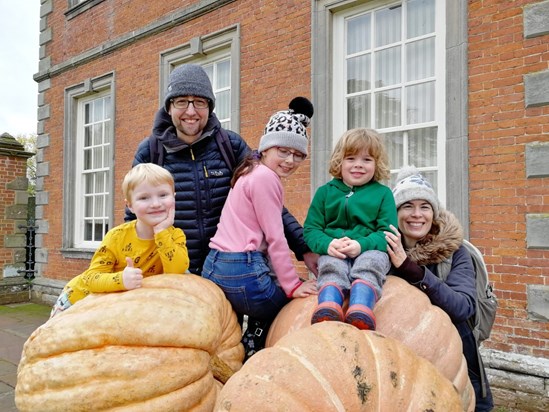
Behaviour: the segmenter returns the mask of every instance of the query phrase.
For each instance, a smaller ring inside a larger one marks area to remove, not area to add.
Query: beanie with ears
[[[397,210],[404,203],[414,200],[424,200],[431,204],[434,214],[434,218],[438,217],[440,208],[438,198],[430,183],[421,174],[414,166],[406,166],[398,173],[397,182],[393,190],[393,193]]]
[[[264,135],[261,137],[258,152],[260,153],[272,147],[285,147],[294,149],[306,155],[308,154],[308,138],[306,129],[314,112],[314,108],[311,102],[305,97],[295,97],[289,104],[289,109],[286,111],[280,111],[272,115],[264,130]]]
[[[209,112],[213,112],[215,105],[215,97],[210,80],[207,74],[201,66],[193,64],[184,64],[175,68],[169,75],[169,81],[166,92],[164,102],[164,109],[169,112],[171,99],[181,96],[193,96],[205,98],[209,101]]]

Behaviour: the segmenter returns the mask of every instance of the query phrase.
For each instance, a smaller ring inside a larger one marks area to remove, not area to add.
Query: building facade
[[[285,184],[286,205],[302,223],[314,190],[329,179],[327,162],[336,139],[351,127],[371,127],[383,134],[389,153],[393,177],[403,165],[415,164],[434,184],[445,206],[461,219],[468,238],[484,252],[500,304],[492,337],[483,346],[498,400],[520,410],[525,404],[547,405],[549,377],[549,161],[549,0],[323,0],[295,1],[237,0],[192,0],[181,2],[154,2],[139,0],[41,0],[40,65],[34,79],[39,83],[36,221],[37,238],[35,290],[50,301],[68,279],[84,270],[105,231],[123,221],[124,202],[119,183],[131,164],[137,144],[150,133],[155,112],[161,105],[169,72],[177,65],[190,62],[203,65],[212,81],[216,95],[216,112],[225,127],[240,133],[255,148],[271,113],[286,108],[293,96],[308,96],[316,106],[311,127],[311,156]],[[533,390],[518,393],[505,381],[510,373],[528,381]]]

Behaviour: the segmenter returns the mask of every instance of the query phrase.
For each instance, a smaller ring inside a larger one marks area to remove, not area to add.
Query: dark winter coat
[[[163,143],[165,150],[163,164],[164,168],[171,172],[174,178],[176,195],[176,209],[174,226],[181,228],[186,236],[190,262],[189,272],[200,275],[203,263],[209,251],[209,239],[215,234],[223,206],[229,192],[232,171],[225,162],[214,137],[222,126],[213,112],[210,117],[200,139],[190,145],[185,144],[178,138],[169,114],[162,107],[156,114],[152,133]],[[290,247],[296,255],[297,259],[302,260],[304,253],[309,251],[303,239],[302,227],[286,209],[283,214],[286,236]],[[251,150],[246,143],[237,133],[227,130],[237,163],[243,160]],[[139,144],[132,166],[151,161],[148,137]],[[127,209],[125,220],[136,219]]]

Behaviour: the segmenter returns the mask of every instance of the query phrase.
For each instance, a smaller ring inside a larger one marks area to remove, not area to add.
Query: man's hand
[[[315,253],[311,252],[307,252],[303,254],[303,260],[305,264],[309,271],[313,273],[315,277],[318,277],[318,263],[319,255]]]

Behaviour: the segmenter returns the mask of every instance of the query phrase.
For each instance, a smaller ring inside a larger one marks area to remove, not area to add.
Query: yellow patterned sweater
[[[130,257],[134,263],[134,267],[142,269],[143,277],[164,273],[171,274],[181,274],[187,272],[189,265],[189,259],[186,244],[186,237],[181,229],[173,227],[166,229],[155,235],[154,239],[147,240],[138,238],[136,228],[137,219],[115,227],[106,234],[100,246],[93,256],[89,267],[86,271],[72,279],[64,288],[72,305],[91,293],[99,293],[121,291],[126,290],[121,276],[126,265],[126,257]]]

